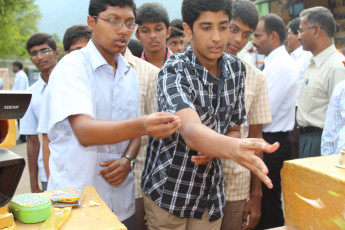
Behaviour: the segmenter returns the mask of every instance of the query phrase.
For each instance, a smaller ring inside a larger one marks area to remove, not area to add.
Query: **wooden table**
[[[117,216],[114,214],[100,197],[94,188],[95,187],[84,187],[84,194],[82,204],[79,208],[73,208],[71,213],[69,217],[59,230],[96,230],[126,230],[127,228],[119,221]],[[42,223],[32,224],[25,224],[17,220],[15,220],[18,230],[38,230]],[[47,191],[43,193],[43,194],[50,198],[54,191]],[[92,205],[94,204],[100,204],[98,205]]]

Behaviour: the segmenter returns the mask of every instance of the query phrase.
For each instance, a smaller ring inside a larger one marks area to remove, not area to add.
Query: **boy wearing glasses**
[[[173,114],[160,113],[139,117],[139,85],[135,72],[120,53],[125,47],[136,28],[135,19],[136,6],[133,0],[91,0],[89,7],[88,26],[92,33],[91,40],[84,49],[74,51],[64,57],[53,71],[50,86],[50,116],[48,132],[50,154],[49,165],[50,172],[48,189],[59,189],[69,187],[75,187],[94,186],[101,197],[109,207],[129,229],[135,229],[136,225],[135,216],[134,182],[132,170],[134,161],[140,146],[140,136],[149,135],[159,138],[164,138],[175,132],[180,123],[179,118]]]
[[[159,68],[162,68],[167,59],[173,54],[171,50],[167,47],[166,43],[167,39],[170,35],[169,19],[168,14],[165,8],[161,5],[157,3],[148,3],[141,5],[138,9],[138,14],[136,20],[139,26],[139,27],[135,35],[144,47],[144,50],[141,56],[142,59],[145,60]]]
[[[28,109],[20,122],[21,126],[20,131],[20,135],[27,135],[27,149],[30,178],[31,193],[32,192],[36,193],[47,190],[47,180],[43,164],[42,153],[42,147],[38,135],[37,129],[40,118],[40,112],[42,103],[43,95],[48,83],[50,75],[57,63],[57,59],[60,52],[56,45],[54,38],[50,35],[45,33],[36,33],[29,38],[26,45],[28,51],[32,62],[40,72],[38,80],[28,89],[32,94],[32,98]],[[39,188],[38,179],[38,173],[39,171],[42,189]]]

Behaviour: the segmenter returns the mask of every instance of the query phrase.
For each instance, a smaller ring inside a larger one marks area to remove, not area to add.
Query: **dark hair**
[[[321,29],[325,31],[329,37],[333,37],[335,33],[336,29],[336,25],[335,20],[332,13],[327,8],[320,6],[316,6],[318,7],[314,7],[307,9],[303,10],[300,14],[300,18],[306,16],[306,21],[312,25],[319,25]]]
[[[90,0],[89,9],[89,15],[92,16],[99,16],[100,13],[106,10],[108,6],[118,6],[122,8],[128,6],[132,8],[133,10],[134,16],[136,16],[136,5],[134,1],[132,0]]]
[[[65,51],[69,51],[71,46],[79,40],[81,39],[90,40],[91,38],[91,32],[86,25],[74,25],[66,30],[66,31],[63,38],[63,43],[64,49]]]
[[[234,7],[233,14],[233,19],[237,19],[241,20],[244,24],[248,25],[251,29],[255,30],[257,26],[259,17],[258,11],[254,3],[248,0],[235,0],[233,3],[233,9]]]
[[[286,37],[286,32],[285,25],[283,21],[278,15],[271,13],[261,17],[261,18],[259,19],[264,21],[265,29],[266,33],[269,35],[274,31],[278,33],[281,44],[283,44]]]
[[[136,23],[140,25],[145,22],[163,22],[166,26],[166,28],[169,28],[170,23],[169,22],[169,17],[167,12],[165,8],[161,5],[157,3],[145,3],[138,8],[137,18],[136,19]]]
[[[134,39],[130,39],[130,40],[127,46],[129,50],[130,50],[133,55],[140,58],[142,54],[143,50],[143,46],[142,45],[138,40]]]
[[[171,32],[169,38],[167,38],[167,40],[170,38],[175,37],[182,37],[184,36],[184,32],[182,29],[182,31],[179,29],[175,27],[171,27]]]
[[[300,24],[300,18],[298,17],[296,18],[295,18],[288,23],[287,28],[290,28],[294,35],[297,35],[298,33],[299,28]]]
[[[230,0],[211,0],[213,1],[207,0],[183,0],[181,14],[182,12],[182,17],[184,22],[188,24],[192,30],[194,22],[198,19],[203,12],[207,11],[216,12],[224,10],[229,17],[229,20],[231,20],[232,14],[232,1]]]
[[[20,61],[16,61],[11,64],[21,70],[23,69],[23,65]]]
[[[183,27],[183,20],[181,19],[175,19],[170,22],[170,27],[173,27],[178,28],[178,29],[183,31],[184,30]]]
[[[43,33],[39,32],[32,35],[28,40],[26,44],[27,51],[30,52],[30,49],[35,46],[44,44],[48,44],[49,47],[55,51],[57,48],[56,42],[53,36],[49,35],[51,34]]]

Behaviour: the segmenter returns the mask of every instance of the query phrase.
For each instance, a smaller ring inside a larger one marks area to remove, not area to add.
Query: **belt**
[[[303,133],[317,132],[321,132],[324,130],[318,127],[308,126],[306,127],[298,127],[298,128],[302,134]]]

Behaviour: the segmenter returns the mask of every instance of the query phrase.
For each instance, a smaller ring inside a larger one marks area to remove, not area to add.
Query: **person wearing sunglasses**
[[[55,39],[51,35],[44,33],[35,33],[27,41],[26,45],[31,61],[40,72],[38,79],[28,90],[32,93],[32,98],[29,106],[24,116],[20,121],[20,135],[27,135],[27,149],[30,179],[31,192],[39,192],[47,190],[47,180],[44,168],[43,161],[41,143],[39,139],[37,129],[40,118],[40,113],[43,97],[52,71],[57,63],[57,59],[60,53],[59,49],[57,48]],[[39,187],[38,172],[40,176],[41,188]]]

